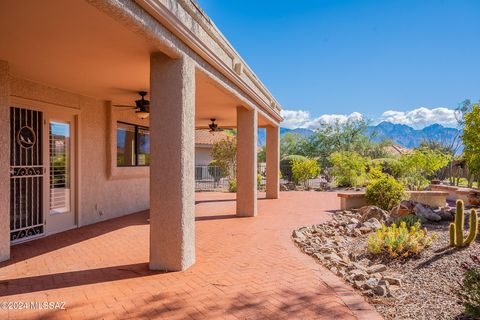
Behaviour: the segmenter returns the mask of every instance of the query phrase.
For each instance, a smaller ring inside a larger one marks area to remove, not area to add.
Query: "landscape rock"
[[[372,230],[373,229],[367,226],[363,226],[357,229],[356,230],[360,231],[361,234],[365,234],[371,232]]]
[[[378,221],[383,222],[387,221],[389,218],[389,214],[387,211],[380,208],[376,206],[364,206],[358,210],[358,211],[361,216],[359,221],[364,222],[372,218],[376,218]]]
[[[408,214],[412,213],[412,210],[406,206],[404,205],[400,204],[398,205],[393,207],[390,212],[390,217],[393,218],[397,218],[408,215]]]
[[[371,218],[369,219],[363,223],[363,226],[367,227],[373,230],[376,230],[382,228],[382,224],[375,218]]]
[[[438,214],[434,213],[432,209],[419,203],[417,203],[415,207],[415,212],[416,216],[420,218],[422,222],[431,221],[440,221],[442,218]]]
[[[304,234],[304,233],[299,230],[294,230],[292,234],[292,236],[294,239],[305,240],[306,238]]]
[[[365,285],[363,289],[368,290],[372,290],[378,285],[379,281],[377,278],[369,278],[365,283]]]
[[[386,271],[387,269],[387,267],[385,265],[381,264],[375,264],[377,265],[373,265],[367,268],[366,271],[368,274],[372,274]]]
[[[387,296],[388,294],[388,290],[386,285],[377,285],[372,291],[375,295],[380,296]]]
[[[398,277],[388,275],[384,275],[382,280],[386,281],[389,285],[396,285],[401,286],[402,284],[402,282],[400,278]]]
[[[366,272],[360,269],[354,269],[349,272],[349,276],[354,280],[364,281],[366,280],[368,276]]]
[[[440,216],[443,221],[452,221],[454,220],[455,210],[454,208],[451,208],[447,206],[447,207],[440,208],[436,210],[433,212]]]

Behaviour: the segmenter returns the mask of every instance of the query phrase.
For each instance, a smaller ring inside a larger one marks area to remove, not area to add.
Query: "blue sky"
[[[380,1],[354,0],[197,0],[200,5],[267,86],[286,110],[287,126],[313,126],[320,116],[330,119],[362,116],[375,121],[386,120],[421,127],[433,122],[454,126],[453,108],[466,97],[476,101],[480,98],[480,0],[386,0]]]

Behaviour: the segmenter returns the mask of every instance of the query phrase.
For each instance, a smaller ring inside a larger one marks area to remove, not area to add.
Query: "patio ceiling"
[[[33,1],[2,0],[0,4],[0,59],[8,61],[12,75],[75,93],[111,101],[116,104],[131,104],[138,98],[137,90],[149,90],[149,53],[159,50],[152,44],[82,0],[73,0],[69,1],[59,0]],[[231,127],[236,125],[236,108],[241,102],[212,79],[201,72],[197,72],[196,126],[207,126],[211,117],[218,118],[219,125]],[[259,115],[259,125],[264,126],[268,121]]]

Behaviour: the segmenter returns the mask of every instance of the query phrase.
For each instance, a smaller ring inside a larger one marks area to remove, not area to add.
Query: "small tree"
[[[476,177],[478,183],[480,180],[480,113],[480,103],[473,105],[471,111],[465,114],[464,119],[464,131],[462,137],[464,145],[464,156],[467,163],[468,168],[469,172],[472,176]]]
[[[299,160],[293,160],[292,165],[292,177],[295,182],[302,182],[305,188],[308,188],[308,180],[316,178],[319,175],[320,171],[317,161],[310,159],[301,161]]]
[[[215,186],[217,186],[221,178],[227,177],[229,175],[229,171],[228,167],[225,166],[224,163],[220,162],[217,160],[213,160],[209,163],[208,168],[209,175],[212,176],[214,180]]]
[[[335,152],[330,155],[329,159],[332,164],[332,168],[331,173],[336,178],[337,186],[347,187],[356,186],[365,176],[367,160],[356,152],[346,151],[342,151],[340,152]]]
[[[402,157],[401,160],[403,170],[403,179],[410,189],[415,190],[419,190],[428,185],[430,179],[434,178],[437,171],[447,166],[451,158],[451,154],[443,153],[438,150],[434,150],[427,148],[420,148],[415,150],[411,153]]]
[[[230,136],[225,139],[219,141],[214,144],[212,150],[211,155],[217,166],[221,167],[224,172],[227,172],[227,175],[230,176],[234,175],[236,168],[236,156],[237,146],[235,137]]]

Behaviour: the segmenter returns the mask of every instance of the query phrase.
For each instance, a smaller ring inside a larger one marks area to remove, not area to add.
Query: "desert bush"
[[[426,148],[419,148],[408,154],[402,156],[400,160],[403,179],[406,185],[412,190],[423,190],[429,183],[429,179],[434,178],[437,171],[448,165],[451,158],[451,155],[443,153],[437,150],[433,150]]]
[[[280,162],[280,168],[281,174],[283,178],[289,181],[293,181],[292,172],[292,165],[294,160],[301,161],[305,161],[308,159],[304,156],[298,155],[290,155],[283,158]]]
[[[430,245],[432,241],[436,238],[436,234],[428,235],[427,230],[425,229],[421,229],[420,223],[416,223],[413,227],[408,228],[405,222],[401,222],[399,227],[395,223],[388,227],[384,225],[373,234],[368,237],[367,248],[370,253],[375,254],[385,254],[392,258],[401,257],[406,257],[418,254],[424,249]]]
[[[236,192],[237,190],[237,188],[236,179],[232,179],[228,181],[229,185],[229,192]]]
[[[403,169],[402,164],[398,159],[392,158],[378,158],[376,159],[372,159],[368,164],[368,168],[375,167],[380,167],[382,173],[388,174],[397,178],[401,176],[403,172]]]
[[[476,319],[480,318],[480,267],[479,260],[476,256],[472,256],[472,260],[475,262],[474,266],[463,265],[466,271],[465,272],[463,281],[462,285],[459,290],[455,291],[457,295],[465,309],[465,314],[466,314]]]
[[[308,179],[314,179],[319,175],[320,171],[317,161],[312,159],[308,159],[303,161],[297,160],[294,159],[292,163],[292,178],[296,183],[300,182],[304,184],[305,187],[308,187]]]
[[[378,178],[372,181],[367,185],[366,192],[366,197],[367,203],[378,206],[385,210],[390,210],[394,206],[400,202],[405,196],[404,185],[391,176],[383,174]]]
[[[335,152],[330,155],[329,159],[332,165],[331,174],[335,177],[337,185],[343,187],[350,187],[358,185],[365,177],[367,159],[363,157],[359,154],[355,152],[347,151],[342,151],[340,152]]]
[[[421,219],[417,216],[413,214],[409,214],[395,219],[394,223],[399,227],[403,221],[406,224],[407,228],[410,228],[418,223],[421,225]]]

